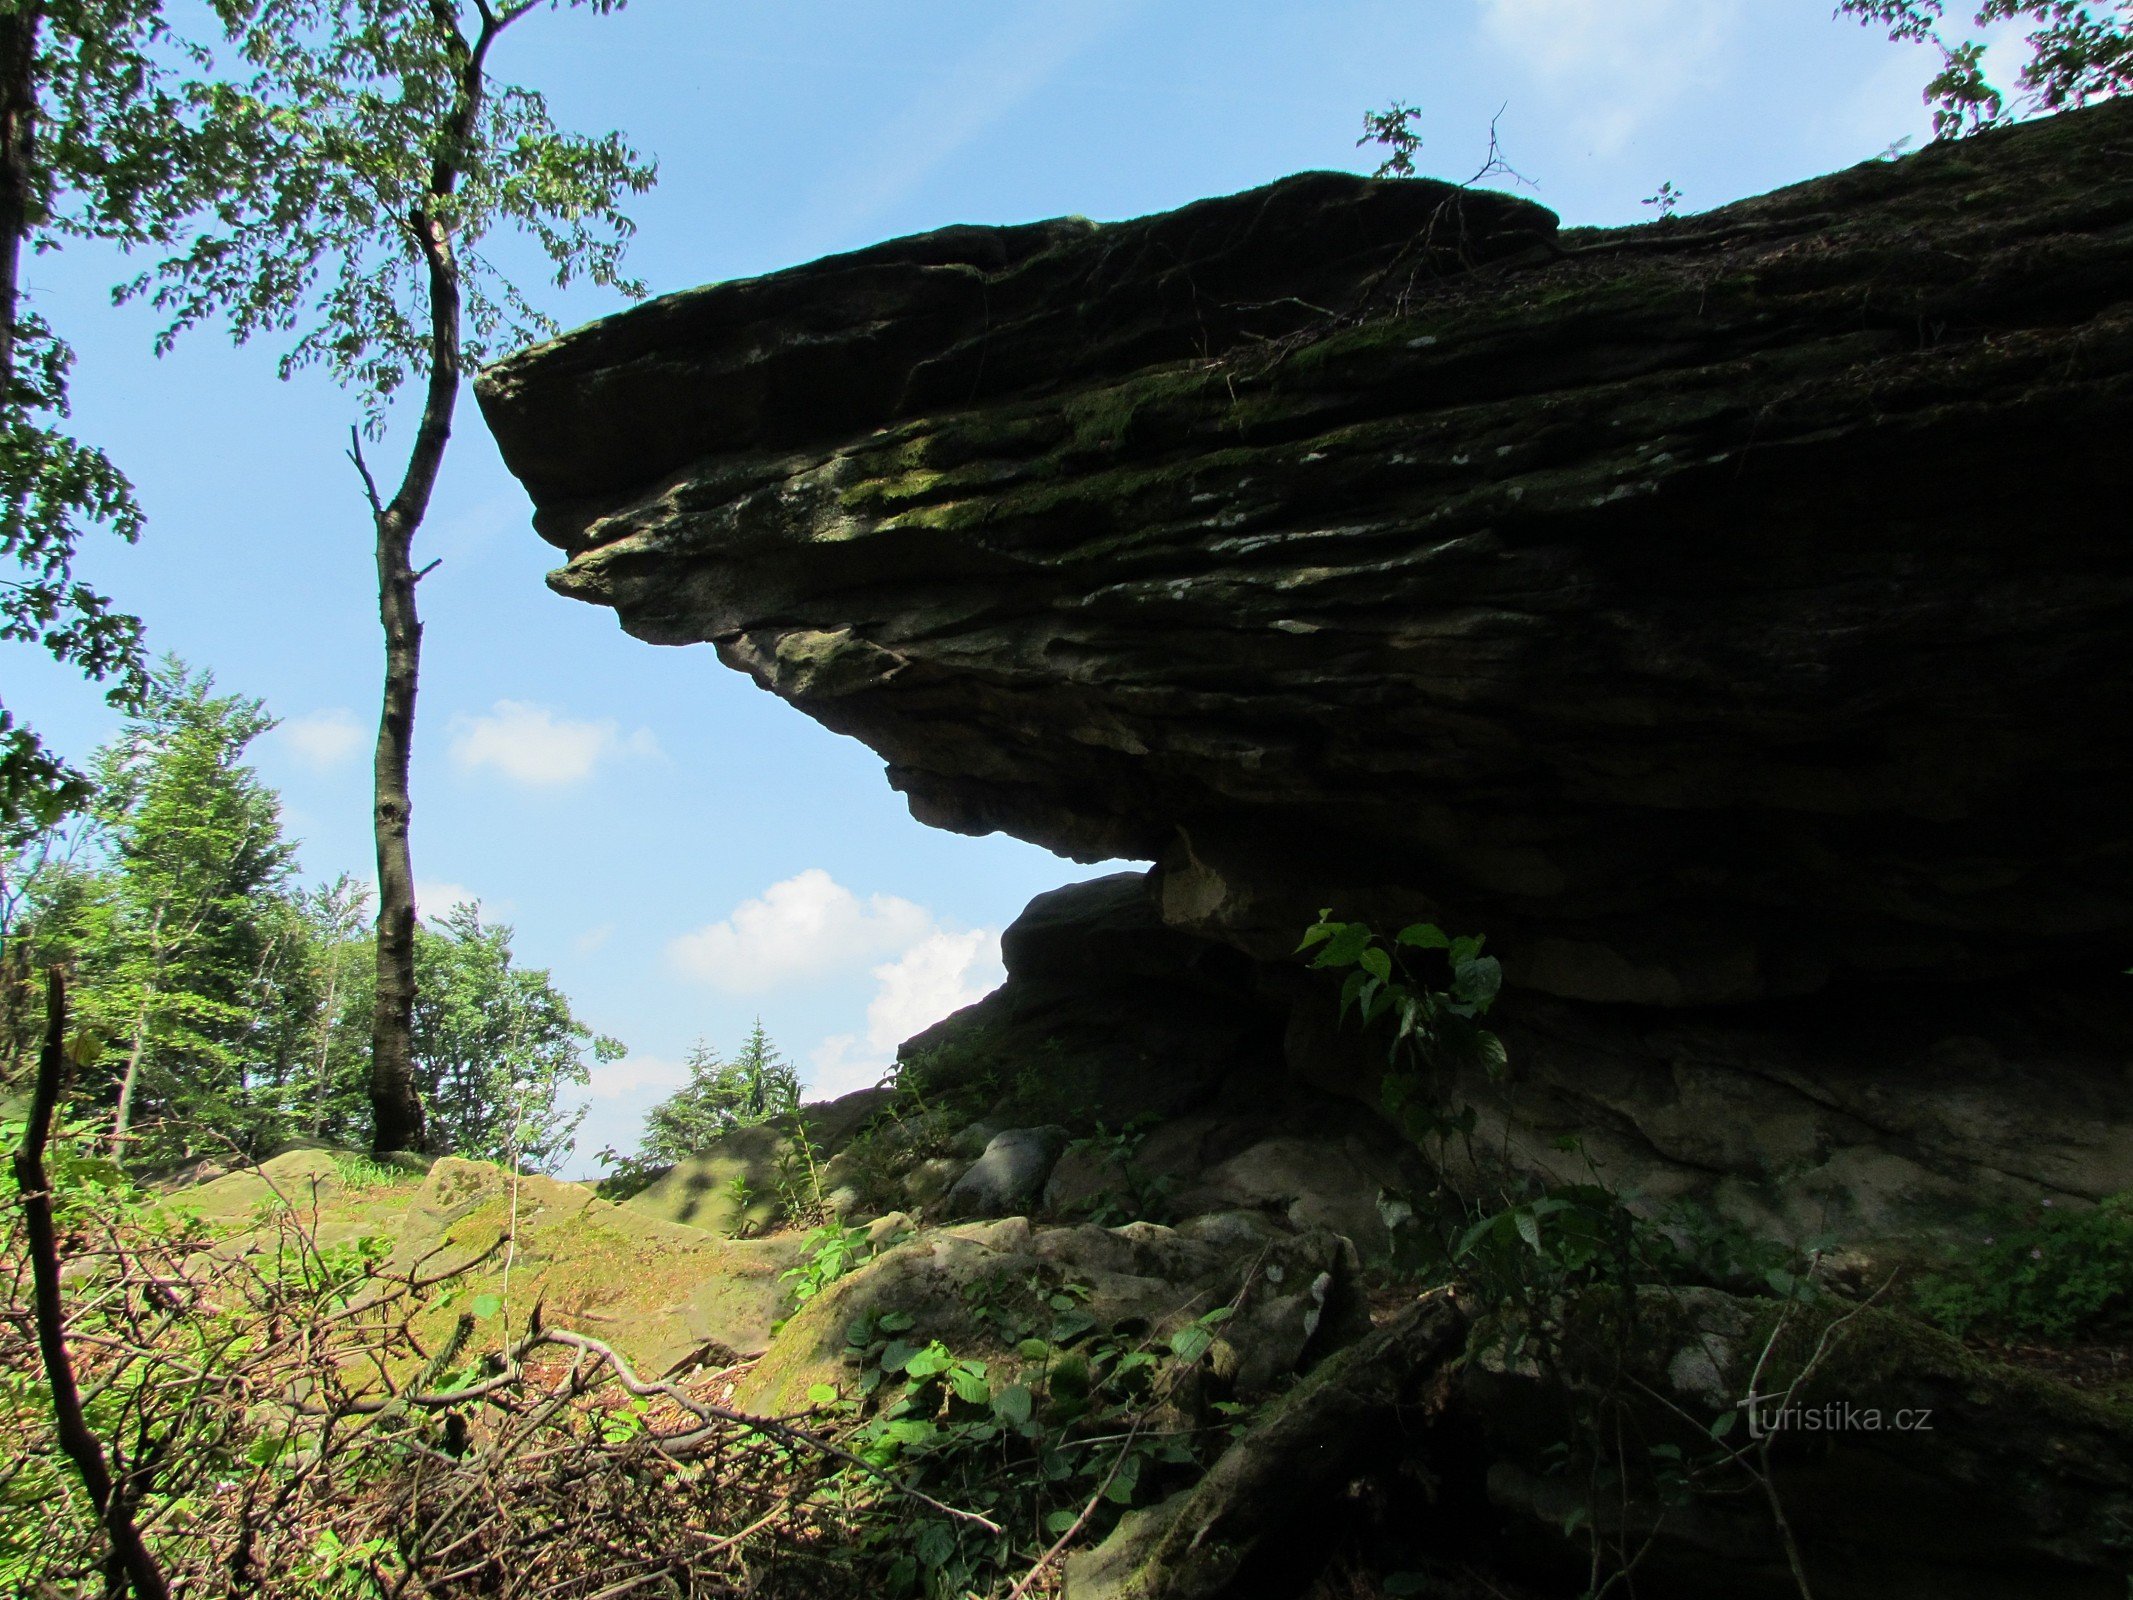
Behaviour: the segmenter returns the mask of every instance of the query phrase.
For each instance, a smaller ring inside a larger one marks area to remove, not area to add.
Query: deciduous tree
[[[642,292],[619,272],[630,225],[618,205],[651,185],[655,171],[617,135],[587,136],[558,130],[540,93],[491,78],[493,49],[541,0],[213,0],[253,76],[208,91],[211,119],[244,154],[240,178],[215,206],[216,225],[129,287],[172,315],[163,346],[185,328],[220,317],[238,341],[294,334],[280,362],[283,376],[316,364],[359,394],[363,421],[352,450],[370,510],[385,658],[384,692],[374,764],[374,822],[378,890],[371,1086],[378,1152],[421,1148],[427,1144],[413,1056],[416,932],[408,786],[422,643],[413,541],[432,501],[464,375],[500,347],[551,328],[518,286],[491,267],[483,242],[500,227],[526,232],[545,254],[559,286],[580,276],[629,293]],[[389,403],[410,382],[421,391],[401,473],[388,494],[365,462],[361,439],[382,437]],[[624,0],[549,0],[549,8],[615,12]]]
[[[2007,21],[2026,24],[2027,55],[2014,86],[2020,92],[2012,97],[1986,75],[1986,40],[1948,36],[1944,0],[1839,0],[1838,12],[1887,28],[1892,38],[1934,44],[1942,54],[1943,68],[1927,84],[1924,97],[1934,107],[1935,137],[1946,138],[1998,125],[2017,115],[2057,111],[2133,90],[2133,0],[2091,4],[2076,0],[1984,0],[1973,12],[1972,25],[1981,31]]]
[[[204,60],[166,27],[161,0],[0,0],[0,564],[0,640],[29,643],[111,685],[108,697],[116,707],[135,707],[147,680],[138,623],[73,572],[82,530],[103,525],[130,542],[142,529],[142,514],[126,478],[101,452],[63,431],[72,352],[52,329],[22,304],[20,273],[25,250],[51,248],[71,238],[98,237],[129,247],[169,242],[182,222],[222,185],[228,152],[187,74]],[[87,801],[90,784],[0,704],[0,826],[16,843]]]

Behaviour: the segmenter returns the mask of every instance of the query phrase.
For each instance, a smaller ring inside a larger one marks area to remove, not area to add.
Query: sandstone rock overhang
[[[1394,918],[1423,912],[1490,935],[1514,985],[1590,999],[1681,1006],[1809,992],[1833,981],[1972,978],[2040,962],[2098,968],[2133,954],[2133,580],[2124,482],[2133,372],[2133,104],[2114,103],[1860,167],[1701,215],[1633,228],[1560,232],[1542,207],[1498,194],[1317,173],[1137,222],[952,229],[652,302],[497,364],[477,385],[483,410],[567,565],[549,581],[655,643],[699,642],[826,725],[869,744],[922,820],[971,833],[1002,829],[1073,856],[1156,859],[1166,918],[1270,956],[1322,906]]]

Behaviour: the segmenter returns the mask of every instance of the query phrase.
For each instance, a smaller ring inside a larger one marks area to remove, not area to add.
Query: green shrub
[[[2133,1333],[2133,1191],[2110,1197],[2091,1209],[2076,1209],[2044,1200],[2032,1218],[2009,1217],[1981,1242],[1953,1255],[1937,1270],[1920,1276],[1912,1286],[1912,1301],[1921,1314],[1954,1334],[1983,1333],[2063,1342]]]

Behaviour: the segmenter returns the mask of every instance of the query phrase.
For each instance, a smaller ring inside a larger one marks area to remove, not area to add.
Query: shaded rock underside
[[[1843,173],[1687,220],[1561,235],[1544,209],[1506,196],[1316,174],[1132,223],[954,229],[651,303],[496,366],[479,387],[486,415],[568,563],[551,581],[657,643],[700,642],[828,726],[867,741],[922,820],[970,832],[1004,829],[1075,856],[1157,859],[1166,919],[1274,955],[1322,903],[1399,918],[1423,911],[1491,934],[1514,988],[1661,1007],[1742,1002],[1859,979],[1976,977],[2041,962],[2123,966],[2133,898],[2127,743],[2102,731],[2133,723],[2133,570],[2124,562],[2119,459],[2133,407],[2133,107],[2117,103]]]

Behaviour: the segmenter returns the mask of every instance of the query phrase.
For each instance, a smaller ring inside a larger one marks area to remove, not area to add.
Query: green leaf
[[[971,1404],[984,1404],[990,1400],[990,1388],[983,1370],[968,1364],[959,1364],[950,1370],[949,1379],[951,1387],[957,1398]]]
[[[499,1294],[485,1293],[475,1296],[471,1303],[473,1314],[480,1319],[487,1319],[495,1316],[501,1311],[503,1302]]]
[[[921,1347],[904,1340],[898,1339],[890,1342],[882,1352],[879,1362],[882,1371],[893,1374],[905,1371],[907,1367],[921,1352]]]
[[[1501,1214],[1481,1218],[1464,1231],[1453,1251],[1453,1259],[1461,1259],[1467,1256],[1485,1236],[1497,1227],[1501,1221]]]
[[[1364,990],[1376,982],[1365,972],[1359,969],[1346,976],[1339,995],[1339,1012],[1343,1019]]]
[[[1055,1320],[1051,1333],[1051,1343],[1058,1344],[1069,1342],[1096,1326],[1098,1319],[1084,1311],[1076,1310],[1062,1315]]]
[[[1018,1428],[1028,1423],[1032,1414],[1033,1399],[1030,1389],[1025,1385],[1017,1383],[1006,1387],[993,1400],[993,1409],[1002,1421]]]
[[[1716,1418],[1709,1429],[1710,1438],[1723,1441],[1733,1430],[1740,1420],[1738,1410],[1728,1410]]]
[[[939,1342],[935,1341],[924,1348],[913,1352],[905,1358],[902,1369],[908,1378],[921,1379],[948,1371],[954,1363],[953,1355]],[[882,1364],[885,1370],[895,1370],[885,1352]]]
[[[1130,1505],[1137,1487],[1144,1459],[1136,1454],[1128,1453],[1121,1459],[1104,1492],[1104,1498],[1121,1505]]]
[[[816,1406],[826,1406],[836,1403],[840,1397],[839,1390],[832,1384],[818,1383],[808,1387],[807,1396],[810,1403]]]
[[[955,1555],[956,1542],[953,1530],[945,1523],[936,1521],[925,1524],[919,1532],[913,1548],[918,1559],[924,1566],[936,1570],[946,1565]]]
[[[1500,1079],[1507,1069],[1508,1059],[1506,1050],[1500,1038],[1491,1031],[1477,1029],[1475,1041],[1480,1059],[1488,1076],[1492,1079]]]
[[[1352,965],[1369,945],[1372,937],[1369,927],[1361,923],[1344,923],[1335,925],[1336,930],[1311,963],[1315,968]]]
[[[1374,945],[1361,952],[1358,961],[1360,967],[1382,982],[1389,982],[1392,974],[1392,965],[1389,953],[1381,947]]]
[[[1479,957],[1458,964],[1454,969],[1454,988],[1461,999],[1485,1010],[1501,990],[1502,974],[1500,963],[1493,957]]]
[[[1047,1514],[1044,1520],[1044,1526],[1047,1533],[1055,1537],[1062,1535],[1078,1521],[1078,1511],[1071,1509],[1060,1509]]]
[[[1047,1341],[1034,1338],[1025,1338],[1017,1344],[1017,1354],[1026,1361],[1041,1361],[1047,1359],[1051,1352],[1051,1346]]]
[[[1169,1339],[1169,1347],[1179,1361],[1189,1364],[1198,1361],[1211,1347],[1214,1338],[1207,1330],[1196,1325],[1190,1325],[1174,1332]]]
[[[1405,947],[1425,949],[1448,949],[1451,941],[1441,928],[1432,923],[1418,922],[1402,929],[1396,937],[1396,943]]]
[[[916,1320],[910,1313],[899,1311],[891,1311],[880,1316],[875,1325],[879,1333],[894,1334],[904,1332],[914,1326]]]

